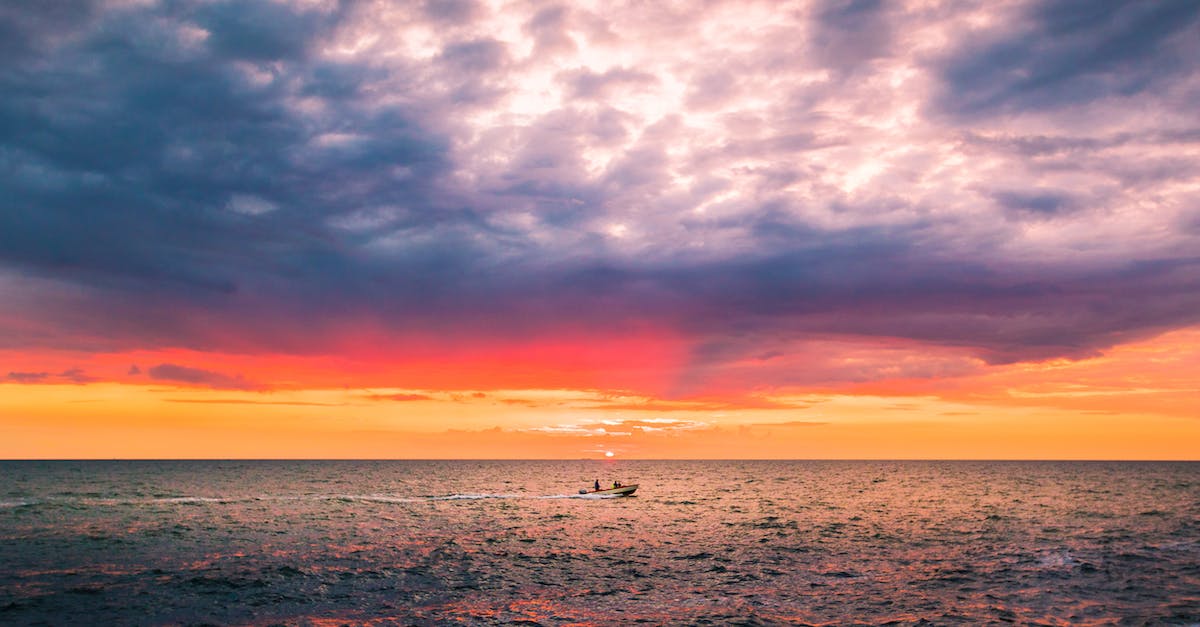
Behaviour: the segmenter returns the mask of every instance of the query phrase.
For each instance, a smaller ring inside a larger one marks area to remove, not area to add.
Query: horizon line
[[[393,458],[318,457],[306,458],[272,457],[253,458],[245,457],[182,457],[178,458],[158,457],[91,457],[87,458],[0,458],[0,463],[9,462],[88,462],[92,461],[125,462],[149,461],[154,462],[204,461],[215,462],[311,462],[334,461],[387,462],[561,462],[588,461],[610,462],[623,461],[650,461],[681,462],[703,461],[740,462],[1005,462],[1086,462],[1090,463],[1133,462],[1200,463],[1200,459],[1136,458],[900,458],[635,458],[631,457],[619,458]]]

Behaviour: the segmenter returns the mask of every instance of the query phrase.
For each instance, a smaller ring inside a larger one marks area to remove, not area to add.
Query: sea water
[[[1200,621],[1200,463],[772,461],[88,461],[80,462],[0,462],[0,624],[413,624],[417,625],[806,624],[1194,624]],[[598,498],[577,494],[596,480],[640,485],[634,498]]]

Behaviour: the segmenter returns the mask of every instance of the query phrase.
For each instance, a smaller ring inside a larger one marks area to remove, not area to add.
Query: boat
[[[578,493],[585,495],[592,495],[603,496],[607,495],[620,496],[630,496],[638,487],[637,483],[632,485],[622,485],[618,487],[596,490],[591,490],[581,489]]]

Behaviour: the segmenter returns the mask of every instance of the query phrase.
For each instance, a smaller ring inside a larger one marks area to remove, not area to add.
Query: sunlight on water
[[[1200,463],[789,462],[4,462],[0,502],[0,623],[237,623],[241,624],[370,622],[492,624],[734,623],[911,624],[916,622],[1106,624],[1117,621],[1188,624],[1200,621]],[[641,484],[635,497],[583,495],[596,479]]]

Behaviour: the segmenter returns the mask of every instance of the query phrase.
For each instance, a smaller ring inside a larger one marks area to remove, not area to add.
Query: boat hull
[[[604,496],[605,495],[626,496],[632,495],[639,485],[629,485],[616,488],[588,491],[583,494]]]

